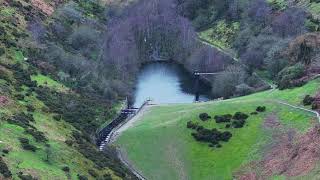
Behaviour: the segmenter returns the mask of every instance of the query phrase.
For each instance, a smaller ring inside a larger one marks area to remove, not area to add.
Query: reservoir
[[[140,107],[145,100],[149,98],[156,104],[183,103],[192,103],[195,99],[195,79],[193,75],[188,72],[180,65],[173,63],[157,63],[150,63],[143,65],[138,77],[134,95],[134,107]],[[200,97],[200,101],[208,101],[211,87],[200,81],[199,85]]]

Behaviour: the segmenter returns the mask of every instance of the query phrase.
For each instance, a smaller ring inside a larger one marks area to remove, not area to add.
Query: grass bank
[[[302,87],[282,91],[276,90],[263,92],[243,97],[217,102],[212,102],[192,104],[162,105],[151,107],[139,121],[121,135],[116,143],[125,151],[129,161],[149,179],[232,179],[233,173],[239,170],[240,166],[255,159],[260,159],[266,145],[273,140],[270,132],[263,128],[263,123],[266,117],[272,114],[277,116],[281,124],[283,129],[296,129],[298,132],[303,133],[316,122],[313,114],[300,110],[295,109],[278,103],[276,100],[288,102],[292,104],[299,105],[304,96],[308,94],[314,94],[319,88],[320,80],[315,80]],[[250,116],[245,127],[240,129],[228,129],[233,135],[229,142],[222,144],[222,148],[216,149],[210,148],[207,143],[200,143],[194,140],[191,134],[192,131],[186,128],[187,121],[196,121],[205,127],[225,130],[225,125],[217,124],[213,121],[205,122],[198,121],[198,114],[205,112],[212,116],[224,114],[228,113],[232,114],[238,111],[244,112],[248,114],[254,111],[256,107],[261,105],[266,106],[268,110],[255,116]]]

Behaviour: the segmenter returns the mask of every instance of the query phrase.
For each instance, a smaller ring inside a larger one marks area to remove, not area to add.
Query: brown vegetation
[[[272,148],[271,152],[266,154],[264,160],[260,162],[263,169],[263,175],[268,176],[275,174],[280,174],[288,176],[297,176],[304,175],[310,172],[315,166],[316,162],[320,160],[320,145],[319,147],[320,142],[319,127],[313,128],[305,134],[296,138],[297,142],[295,143],[290,142],[288,137],[283,136],[281,140],[282,142],[276,146]]]
[[[289,46],[287,50],[288,56],[290,59],[290,61],[294,63],[302,61],[306,64],[310,64],[317,52],[320,48],[320,33],[308,33],[303,35],[299,36],[289,44]]]
[[[290,131],[275,134],[273,134],[277,136],[277,141],[270,145],[270,149],[266,152],[261,161],[255,161],[250,163],[243,167],[244,172],[239,172],[236,176],[242,180],[265,179],[272,176],[277,175],[282,175],[288,177],[293,177],[306,175],[312,171],[320,159],[320,139],[319,126],[316,126],[304,134],[299,135],[294,131]],[[267,118],[264,125],[268,128],[277,128],[282,125],[277,122],[277,118],[273,115]],[[275,129],[278,133],[279,131]]]
[[[53,11],[54,13],[54,9],[53,7],[42,0],[31,0],[32,5],[37,8],[39,9],[47,15],[50,15],[48,16],[52,15]]]
[[[0,107],[10,104],[8,103],[10,102],[8,97],[4,96],[0,96]]]

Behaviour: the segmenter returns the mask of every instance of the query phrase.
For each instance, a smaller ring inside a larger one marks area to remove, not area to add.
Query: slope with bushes
[[[280,90],[267,91],[243,97],[222,101],[191,104],[163,105],[152,106],[147,109],[141,118],[120,136],[116,143],[128,157],[128,161],[145,176],[150,179],[182,179],[186,178],[195,179],[230,179],[234,178],[245,179],[249,177],[253,179],[278,178],[316,178],[317,174],[319,157],[316,152],[320,152],[319,148],[315,147],[318,141],[319,134],[313,134],[313,130],[319,130],[317,125],[318,120],[315,114],[285,105],[279,102],[287,102],[294,105],[303,106],[302,101],[306,95],[315,95],[319,90],[319,79],[298,88],[280,91]],[[228,122],[216,121],[225,114],[234,115],[231,126],[227,126]],[[233,123],[240,120],[235,120],[236,114],[241,119],[247,118],[242,128]],[[224,132],[224,137],[218,134]],[[246,116],[240,115],[245,112]]]
[[[52,1],[34,0],[30,1],[15,0],[11,1],[0,1],[0,29],[1,33],[0,38],[0,145],[1,154],[0,165],[0,179],[80,179],[134,179],[133,175],[125,168],[121,164],[111,149],[105,152],[98,152],[94,140],[95,131],[104,123],[111,120],[116,113],[115,107],[119,100],[105,100],[97,93],[85,93],[78,87],[74,85],[80,82],[73,77],[73,83],[67,80],[69,74],[57,70],[55,66],[48,64],[42,55],[43,51],[47,48],[48,38],[53,37],[44,29],[53,20],[52,16],[59,12],[58,7],[64,6],[65,1]],[[89,17],[95,16],[98,5],[93,2],[75,1],[74,5],[83,9],[83,13]],[[51,43],[59,42],[51,39]]]

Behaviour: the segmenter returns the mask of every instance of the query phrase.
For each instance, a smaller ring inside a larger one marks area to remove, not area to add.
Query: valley
[[[319,1],[307,0],[117,0],[0,0],[0,180],[31,180],[62,179],[83,180],[186,179],[231,179],[246,180],[269,179],[319,179],[320,144],[319,125],[320,97],[320,36]],[[142,109],[138,109],[146,100],[150,100]]]

